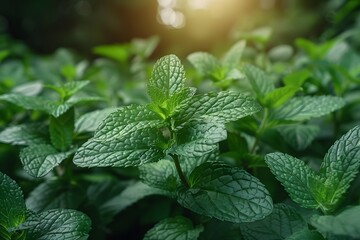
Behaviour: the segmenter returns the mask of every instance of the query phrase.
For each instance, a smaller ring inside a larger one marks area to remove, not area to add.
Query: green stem
[[[256,136],[255,141],[252,147],[251,148],[250,153],[255,153],[256,147],[258,144],[260,140],[261,135],[262,135],[266,128],[267,122],[267,120],[269,112],[268,108],[264,108],[264,112],[262,120],[258,129],[256,133]]]
[[[190,188],[190,186],[181,168],[178,156],[174,154],[175,155],[171,155],[172,159],[173,158],[176,168],[177,172],[182,183],[186,188]]]

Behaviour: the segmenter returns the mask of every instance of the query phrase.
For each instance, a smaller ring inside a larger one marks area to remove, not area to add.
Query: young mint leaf
[[[58,152],[53,146],[45,144],[41,144],[37,145],[32,145],[25,148],[20,151],[20,159],[24,167],[24,170],[30,175],[34,177],[43,177],[64,160],[74,153],[74,150],[70,150],[66,152]]]
[[[316,44],[306,39],[300,38],[298,39],[296,39],[295,43],[297,46],[298,47],[304,50],[309,57],[313,60],[321,59],[325,57],[325,56],[328,52],[334,45],[336,42],[336,40],[326,41],[325,42],[320,44]]]
[[[74,209],[78,208],[81,202],[84,198],[84,190],[80,187],[71,185],[67,182],[56,179],[54,180],[49,180],[44,182],[39,185],[31,192],[26,200],[26,205],[28,209],[36,213],[52,209],[60,208],[69,209]]]
[[[316,208],[320,205],[315,201],[310,188],[308,185],[308,178],[316,174],[302,161],[289,155],[281,153],[270,153],[265,156],[265,161],[272,172],[275,176],[281,183],[289,194],[292,200],[296,202],[305,208]]]
[[[182,206],[200,214],[222,220],[238,223],[245,222],[249,222],[261,219],[270,214],[272,210],[272,201],[268,192],[262,183],[257,179],[243,170],[223,164],[219,162],[215,163],[205,163],[194,169],[189,178],[190,189],[181,189],[178,193],[178,201]]]
[[[255,222],[245,223],[241,224],[240,226],[242,234],[245,240],[267,239],[269,240],[282,239],[286,239],[294,233],[308,228],[306,221],[297,213],[295,209],[287,205],[283,204],[278,204],[274,206],[272,213],[263,219]]]
[[[202,76],[210,76],[219,69],[221,68],[221,66],[217,59],[212,55],[206,52],[194,52],[196,53],[191,53],[187,58],[188,60]]]
[[[27,239],[56,239],[77,240],[88,236],[88,232],[90,231],[91,227],[91,222],[89,218],[84,214],[80,212],[74,210],[62,209],[55,209],[37,214],[33,214],[18,228],[21,230],[26,230]]]
[[[148,93],[154,103],[159,105],[184,88],[185,76],[185,71],[182,65],[180,60],[174,55],[170,55],[160,58],[155,64],[153,70],[152,75],[148,83]]]
[[[49,126],[50,138],[51,142],[54,147],[60,151],[66,151],[71,145],[73,139],[74,127],[74,119],[75,117],[74,108],[71,108],[63,114],[56,118],[52,116],[50,116]]]
[[[29,124],[23,124],[6,128],[1,132],[0,133],[0,142],[16,145],[32,145],[46,143],[45,134],[41,132],[42,126],[41,124],[35,124],[31,123]]]
[[[61,98],[65,100],[73,95],[90,83],[89,81],[70,81],[72,82],[67,82],[61,86],[59,86],[47,85],[46,87],[51,89],[55,91],[59,94]]]
[[[236,43],[227,51],[222,60],[222,62],[223,66],[227,67],[228,70],[230,70],[238,66],[240,62],[240,59],[245,48],[246,43],[247,42],[243,40]]]
[[[199,121],[204,120],[225,123],[236,120],[249,115],[253,114],[257,112],[261,109],[260,105],[252,98],[235,92],[227,91],[223,91],[218,93],[206,93],[208,94],[194,96],[189,102],[185,109],[181,109],[176,113],[175,113],[173,117],[177,126],[181,125],[192,120],[197,120]]]
[[[80,118],[76,120],[75,125],[75,130],[73,130],[77,133],[90,132],[94,132],[98,127],[103,120],[112,113],[116,111],[116,108],[105,108],[107,109],[98,110],[86,113],[80,116]]]
[[[316,117],[320,117],[342,108],[345,104],[345,100],[339,97],[331,96],[313,96],[315,97],[307,96],[302,97],[295,97],[286,102],[285,104],[278,108],[273,111],[272,115],[271,115],[273,119],[286,120],[301,121],[310,119]]]
[[[354,206],[348,208],[345,210],[334,216],[330,215],[321,216],[315,215],[310,219],[310,223],[320,231],[323,232],[339,236],[345,236],[350,237],[354,239],[360,239],[360,206]]]
[[[294,96],[294,95],[299,89],[298,87],[292,86],[283,86],[285,87],[280,87],[273,90],[267,93],[263,99],[260,101],[266,106],[272,108],[276,108],[282,105],[289,99]]]
[[[199,235],[203,230],[203,226],[199,225],[194,228],[194,227],[190,219],[180,216],[171,218],[167,218],[163,220],[158,223],[144,235],[144,240],[160,240],[158,239],[165,240],[194,240],[198,239]]]
[[[298,71],[288,74],[283,80],[285,86],[292,86],[300,88],[306,80],[306,79],[310,77],[311,73],[307,70],[300,70],[302,71]]]
[[[160,128],[166,126],[166,122],[157,114],[150,110],[144,105],[132,105],[123,107],[112,113],[102,121],[95,133],[94,138],[101,140],[110,141],[115,139],[119,139],[136,131],[147,128],[153,128],[155,127]]]
[[[145,129],[140,131],[132,132],[124,137],[111,141],[104,139],[92,138],[81,146],[76,153],[73,160],[75,164],[81,167],[96,167],[117,166],[121,167],[134,166],[138,166],[146,163],[158,161],[164,157],[164,152],[162,148],[164,144],[162,133],[156,129]]]
[[[23,198],[23,194],[22,191],[15,181],[10,178],[6,175],[0,172],[0,229],[3,228],[0,231],[5,232],[4,235],[7,235],[6,232],[16,227],[20,224],[25,220],[26,209],[25,202]]]
[[[249,82],[258,99],[262,99],[265,95],[275,89],[275,86],[273,82],[267,75],[264,71],[252,65],[246,64],[242,69],[245,74],[246,75]]]
[[[199,157],[207,153],[212,151],[217,148],[217,143],[221,141],[226,139],[227,134],[226,133],[225,125],[221,123],[207,121],[201,122],[196,121],[192,121],[188,123],[182,128],[176,134],[177,145],[173,149],[175,153],[182,156],[193,157]]]
[[[333,191],[333,196],[328,196],[328,200],[334,204],[338,201],[347,190],[349,188],[350,184],[357,175],[359,171],[360,161],[360,126],[357,126],[349,131],[333,144],[325,156],[320,168],[320,176],[325,179],[331,179],[332,180],[329,186]]]
[[[320,131],[320,128],[316,125],[291,124],[287,125],[280,126],[276,128],[281,135],[288,144],[293,148],[299,151],[306,149],[311,143],[313,141]]]

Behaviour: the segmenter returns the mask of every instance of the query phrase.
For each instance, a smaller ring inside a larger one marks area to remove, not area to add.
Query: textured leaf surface
[[[50,135],[50,139],[53,146],[57,149],[61,151],[65,151],[69,148],[71,144],[73,139],[74,125],[74,116],[75,118],[74,108],[71,108],[63,114],[56,118],[52,116],[50,116],[49,128]]]
[[[258,98],[260,98],[260,99],[265,95],[270,92],[275,88],[274,84],[264,71],[252,65],[244,65],[243,70],[247,78]]]
[[[60,208],[67,209],[76,209],[84,198],[84,194],[83,190],[77,187],[73,186],[66,182],[59,180],[50,180],[43,183],[38,186],[31,192],[26,200],[26,205],[28,209],[37,213],[40,212],[52,209]]]
[[[46,141],[45,137],[41,130],[42,126],[39,124],[23,124],[15,126],[9,127],[0,132],[0,142],[16,145],[31,145],[45,143]]]
[[[158,128],[165,126],[165,123],[161,117],[157,114],[148,109],[147,106],[137,105],[132,105],[130,106],[123,107],[112,113],[107,117],[103,121],[98,128],[95,133],[95,138],[103,140],[108,141],[115,139],[119,139],[125,136],[141,129],[157,127]]]
[[[144,240],[194,240],[198,238],[199,234],[203,231],[203,227],[201,225],[194,227],[190,219],[180,216],[177,217],[169,218],[163,220],[158,223],[144,235]]]
[[[154,103],[158,104],[162,103],[177,92],[181,91],[184,87],[185,77],[185,71],[182,65],[180,60],[174,55],[170,55],[160,58],[155,64],[153,70],[152,75],[148,83],[148,91],[149,95]]]
[[[270,214],[272,210],[272,201],[268,192],[264,186],[260,181],[243,170],[219,163],[205,163],[194,169],[189,178],[190,189],[183,189],[178,192],[178,202],[183,206],[199,214],[219,219],[237,223],[245,222],[249,222],[261,219]]]
[[[193,65],[198,72],[204,76],[211,75],[211,73],[215,71],[221,67],[220,64],[216,58],[212,55],[206,52],[194,52],[196,53],[191,53],[187,58],[189,62]]]
[[[285,189],[289,194],[292,200],[296,202],[305,208],[318,208],[318,203],[314,199],[312,195],[311,191],[308,185],[308,178],[316,174],[302,161],[289,155],[281,153],[270,153],[265,156],[265,161],[272,172],[285,188]]]
[[[240,62],[240,59],[244,50],[246,43],[246,42],[242,40],[234,44],[226,54],[222,60],[223,65],[227,67],[229,70],[234,68],[238,66]]]
[[[163,150],[161,146],[163,138],[161,132],[155,129],[147,129],[145,130],[131,133],[124,138],[113,141],[105,141],[102,139],[92,138],[81,146],[76,153],[73,160],[76,165],[83,167],[94,167],[119,166],[123,167],[132,166],[138,166],[147,163],[157,161],[163,158],[164,156]]]
[[[347,190],[349,188],[350,184],[357,175],[359,171],[360,163],[360,126],[357,126],[349,131],[338,140],[334,143],[325,156],[320,169],[320,175],[325,179],[331,179],[332,181],[329,187],[333,189],[333,195],[327,198],[332,202],[336,203]]]
[[[291,207],[284,204],[279,204],[274,206],[273,212],[270,215],[263,219],[255,222],[248,223],[244,223],[240,225],[242,234],[246,240],[252,240],[263,239],[272,240],[285,239],[290,236],[294,233],[301,230],[308,228],[306,221],[297,213],[295,209]]]
[[[227,134],[226,133],[225,125],[221,123],[203,122],[192,121],[184,126],[180,131],[178,131],[176,136],[177,140],[177,145],[174,150],[176,154],[184,156],[193,157],[198,157],[203,155],[217,148],[217,143],[221,141],[226,139]]]
[[[34,214],[29,217],[19,228],[27,231],[27,238],[29,239],[46,240],[50,239],[67,240],[77,240],[88,236],[88,232],[90,231],[91,227],[91,222],[89,218],[84,214],[80,212],[74,210],[60,209],[54,209],[38,214]]]
[[[103,120],[112,113],[116,111],[116,108],[105,108],[107,109],[98,110],[84,114],[80,118],[76,120],[75,125],[75,132],[79,133],[86,132],[94,132],[98,127]]]
[[[348,208],[339,214],[335,216],[327,215],[323,216],[315,215],[310,219],[310,223],[314,226],[319,230],[328,233],[336,235],[345,236],[351,237],[355,239],[360,239],[360,206],[356,206]]]
[[[65,152],[58,152],[55,148],[50,145],[42,144],[38,145],[33,145],[25,148],[21,150],[20,155],[20,159],[24,167],[25,171],[34,177],[43,177],[48,173],[55,167],[72,154],[75,152],[72,150]]]
[[[261,108],[259,104],[255,100],[250,97],[243,95],[239,93],[228,91],[224,91],[217,93],[206,93],[208,94],[194,96],[190,101],[187,107],[183,109],[174,115],[178,125],[186,122],[190,120],[201,120],[205,119],[209,121],[215,121],[224,123],[236,120],[241,118],[258,112]]]
[[[300,151],[306,149],[311,143],[313,141],[320,131],[319,127],[315,125],[307,125],[295,124],[293,125],[287,125],[281,126],[277,128],[281,135],[288,144],[295,149]]]
[[[272,118],[275,119],[291,120],[296,121],[301,121],[323,116],[341,108],[345,105],[345,101],[342,98],[333,96],[315,96],[313,97],[307,96],[303,97],[295,97],[291,99],[279,108],[275,110],[272,114]]]
[[[14,180],[13,180],[6,175],[0,172],[0,228],[3,227],[7,230],[11,228],[16,227],[20,224],[25,220],[26,206],[23,198],[23,194],[21,190]]]

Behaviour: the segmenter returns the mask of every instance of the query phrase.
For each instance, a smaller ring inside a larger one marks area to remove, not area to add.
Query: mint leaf
[[[188,60],[202,76],[210,76],[219,69],[221,68],[221,66],[217,59],[212,55],[206,52],[194,52],[196,53],[191,53],[187,58]]]
[[[342,98],[333,96],[316,96],[312,97],[308,96],[302,97],[295,97],[291,99],[279,108],[275,109],[272,115],[272,119],[286,120],[301,121],[323,116],[341,108],[345,105],[345,101]]]
[[[20,224],[25,220],[26,208],[25,203],[23,198],[23,194],[20,188],[15,181],[10,178],[6,175],[0,172],[0,231],[5,232],[4,235],[9,235],[5,233],[12,228],[16,227]]]
[[[207,153],[212,151],[217,148],[217,143],[221,141],[226,139],[227,134],[226,133],[225,125],[221,123],[203,122],[192,121],[188,123],[181,129],[176,133],[177,144],[174,148],[175,153],[182,156],[193,157],[199,157]]]
[[[73,95],[91,82],[87,81],[70,81],[72,82],[67,82],[61,86],[59,86],[47,85],[48,88],[52,89],[58,93],[62,99],[65,99],[72,96]],[[73,70],[73,66],[69,65],[68,66],[72,67]],[[69,77],[72,78],[74,77]]]
[[[49,128],[50,135],[50,139],[53,146],[57,149],[61,151],[65,151],[69,148],[71,144],[73,139],[74,127],[74,119],[75,117],[74,108],[71,108],[63,114],[56,118],[52,116],[50,116]]]
[[[26,200],[26,205],[28,209],[37,213],[47,210],[59,208],[72,209],[78,208],[81,202],[84,198],[84,191],[80,187],[72,185],[64,181],[57,179],[53,180],[49,180],[40,184],[31,192]]]
[[[74,153],[74,149],[66,152],[58,152],[53,146],[45,144],[40,144],[38,145],[33,145],[25,148],[20,151],[20,159],[24,167],[24,170],[30,175],[34,177],[43,177],[48,173],[55,167],[72,154]]]
[[[236,120],[249,115],[253,114],[257,112],[261,109],[260,105],[252,98],[235,92],[227,91],[223,91],[218,93],[206,93],[208,94],[194,96],[189,102],[186,108],[180,110],[173,116],[176,122],[175,125],[181,125],[187,122],[192,120],[196,120],[200,121],[202,120],[213,121],[224,123]]]
[[[266,106],[272,108],[276,108],[282,105],[288,100],[292,97],[293,97],[295,93],[299,90],[299,88],[294,86],[285,86],[283,87],[277,88],[267,93],[261,102]]]
[[[107,57],[115,60],[119,62],[126,62],[129,57],[130,45],[128,44],[114,44],[112,45],[104,45],[96,46],[96,47],[92,49],[93,53],[97,54],[101,56]]]
[[[96,167],[117,166],[121,167],[134,166],[138,166],[143,164],[160,160],[165,156],[162,148],[164,144],[162,134],[159,130],[153,129],[146,129],[144,130],[130,133],[123,138],[112,141],[107,141],[103,139],[94,138],[89,140],[78,149],[73,160],[75,164],[81,167]]]
[[[328,215],[323,216],[315,215],[310,219],[310,223],[320,231],[330,234],[341,236],[346,236],[350,237],[354,239],[360,239],[360,206],[353,206],[355,207],[350,207],[338,214],[334,216]]]
[[[283,80],[283,81],[286,87],[287,86],[301,87],[306,80],[306,79],[310,77],[311,73],[307,70],[300,70],[302,71],[298,71],[288,74]]]
[[[303,239],[310,240],[322,240],[326,239],[318,232],[313,230],[312,231],[308,229],[303,229],[303,230],[296,232],[290,236],[285,239],[288,240],[305,240]],[[339,238],[338,240],[340,240]]]
[[[110,140],[119,139],[136,131],[147,128],[151,128],[155,127],[159,128],[167,125],[160,116],[147,108],[147,106],[137,105],[131,105],[124,107],[120,108],[115,112],[111,113],[109,116],[104,119],[96,131],[94,138],[101,140],[112,141]]]
[[[240,59],[245,48],[246,42],[242,40],[236,43],[227,51],[222,60],[222,64],[230,70],[238,66],[240,62]]]
[[[29,123],[31,124],[23,124],[10,127],[7,128],[0,132],[0,142],[16,145],[30,145],[41,144],[46,142],[45,135],[41,130],[42,130],[42,125],[40,124],[35,124]]]
[[[265,95],[275,89],[274,83],[273,82],[267,75],[264,71],[252,65],[246,64],[242,69],[246,76],[252,88],[256,94],[258,99],[262,99]]]
[[[94,132],[98,127],[103,120],[112,113],[116,111],[116,108],[105,108],[107,109],[98,110],[87,113],[84,114],[80,116],[80,118],[76,120],[75,125],[75,130],[73,130],[77,133],[90,132]]]
[[[242,234],[246,240],[267,239],[286,239],[294,233],[308,228],[306,221],[297,213],[295,209],[287,205],[283,204],[278,204],[274,206],[272,213],[263,219],[255,222],[248,223],[244,223],[240,225]]]
[[[180,216],[171,218],[167,218],[163,220],[158,223],[144,235],[144,240],[160,240],[158,239],[165,240],[194,240],[198,238],[200,233],[203,231],[203,227],[201,225],[194,227],[191,221],[187,218]]]
[[[288,124],[290,125],[286,125],[280,126],[276,128],[281,135],[288,144],[293,148],[299,151],[306,149],[320,132],[320,128],[316,125],[312,125],[292,124]]]
[[[320,205],[314,200],[310,187],[308,185],[308,178],[316,175],[303,161],[302,161],[289,155],[281,153],[271,153],[266,155],[265,156],[265,161],[272,172],[285,188],[285,189],[289,194],[292,200],[296,202],[305,208],[316,208]]]
[[[148,83],[148,93],[154,103],[159,104],[159,105],[176,93],[180,91],[184,88],[185,74],[185,70],[177,56],[173,55],[169,55],[161,58],[155,63],[153,70],[152,75]]]
[[[178,191],[178,201],[182,206],[191,210],[199,214],[219,219],[237,223],[245,222],[249,222],[261,219],[270,214],[272,210],[272,201],[268,192],[262,183],[257,179],[246,172],[240,169],[220,163],[205,163],[194,169],[189,178],[190,189],[183,189]]]
[[[334,204],[339,201],[342,196],[347,190],[349,188],[350,184],[357,175],[359,171],[360,161],[360,125],[350,130],[332,145],[326,154],[320,168],[320,176],[325,179],[331,179],[331,183],[329,183],[329,187],[331,188],[333,193],[332,196],[328,196],[327,199]]]
[[[55,209],[37,214],[33,214],[18,228],[21,230],[26,230],[27,239],[58,239],[77,240],[81,238],[88,237],[88,233],[91,228],[91,222],[89,218],[84,214],[80,212],[74,210],[60,209]]]

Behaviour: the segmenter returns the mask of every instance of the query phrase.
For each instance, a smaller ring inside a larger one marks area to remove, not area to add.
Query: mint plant
[[[157,61],[148,84],[148,93],[152,101],[146,105],[133,105],[122,107],[107,117],[96,130],[94,136],[79,148],[74,157],[74,163],[81,167],[119,167],[140,166],[141,177],[145,183],[163,190],[165,194],[176,198],[179,204],[199,214],[233,222],[250,222],[263,218],[272,212],[272,200],[264,185],[244,170],[227,165],[218,161],[217,152],[219,142],[226,139],[225,123],[253,114],[260,110],[258,103],[250,97],[236,92],[228,91],[195,95],[195,89],[185,86],[185,71],[179,59],[174,55],[168,55]]]

